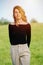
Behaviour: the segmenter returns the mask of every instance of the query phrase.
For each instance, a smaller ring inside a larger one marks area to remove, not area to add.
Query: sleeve
[[[31,25],[29,24],[27,28],[27,43],[28,47],[29,47],[31,39]]]
[[[12,39],[13,34],[12,29],[9,23],[8,27],[8,31],[10,43],[13,41],[13,37]]]

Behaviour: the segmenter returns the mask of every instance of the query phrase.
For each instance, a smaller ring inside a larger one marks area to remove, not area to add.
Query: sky
[[[12,22],[14,21],[13,16],[13,7],[17,5],[20,5],[24,10],[27,17],[28,22],[30,22],[31,19],[34,19],[38,21],[39,22],[43,22],[43,0],[0,0],[0,20],[3,16],[6,20],[7,19]]]

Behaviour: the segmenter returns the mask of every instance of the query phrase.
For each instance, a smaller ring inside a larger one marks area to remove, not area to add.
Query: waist
[[[23,44],[27,44],[27,42],[23,41],[25,42],[11,42],[11,45],[16,45]]]

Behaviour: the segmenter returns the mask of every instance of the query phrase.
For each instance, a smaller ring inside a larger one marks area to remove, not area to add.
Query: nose
[[[19,16],[19,13],[17,13],[17,16]]]

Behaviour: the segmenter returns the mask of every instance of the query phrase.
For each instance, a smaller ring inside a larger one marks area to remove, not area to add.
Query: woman
[[[30,65],[30,52],[29,48],[31,37],[31,27],[29,23],[27,21],[24,10],[19,6],[15,6],[13,9],[13,13],[14,23],[9,24],[9,37],[11,45],[11,57],[13,65]]]

